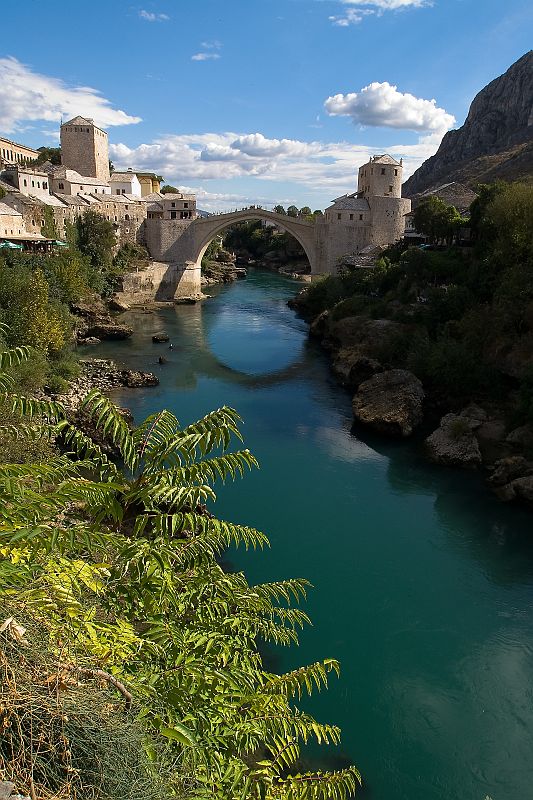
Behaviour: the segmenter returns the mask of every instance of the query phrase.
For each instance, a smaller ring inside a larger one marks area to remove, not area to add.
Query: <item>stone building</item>
[[[136,173],[131,170],[124,172],[116,171],[111,174],[109,181],[111,188],[111,194],[116,195],[129,195],[136,196],[140,198],[142,194],[142,189],[141,184]]]
[[[0,201],[0,239],[11,238],[20,238],[26,233],[22,214],[10,206]]]
[[[100,178],[87,175],[81,175],[76,170],[60,166],[51,166],[48,171],[51,191],[59,193],[74,195],[87,193],[107,195],[111,193],[111,189],[108,183]]]
[[[142,172],[135,171],[135,173],[141,185],[141,196],[145,196],[150,194],[159,192],[164,179],[163,177],[154,173]]]
[[[101,183],[108,184],[110,176],[109,167],[108,133],[95,125],[93,119],[77,116],[62,124],[60,130],[62,166],[68,169],[74,170],[81,175],[99,179]]]
[[[156,192],[142,198],[148,205],[148,219],[177,220],[193,220],[197,218],[196,203],[196,196],[192,194],[176,193],[166,193]]]
[[[7,183],[16,190],[26,195],[45,198],[50,195],[49,176],[45,170],[21,165],[12,165],[4,169],[0,176],[3,181]]]
[[[0,167],[5,166],[28,163],[37,159],[40,152],[26,146],[4,138],[0,138]]]
[[[360,167],[358,173],[358,192],[337,198],[330,207],[326,209],[324,219],[325,223],[337,226],[337,236],[353,242],[352,251],[360,251],[370,245],[389,245],[403,237],[405,226],[405,215],[411,210],[411,201],[401,197],[403,165],[388,154],[371,157],[370,161]]]

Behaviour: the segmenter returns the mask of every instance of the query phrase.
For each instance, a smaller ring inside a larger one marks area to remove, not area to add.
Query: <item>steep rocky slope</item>
[[[490,182],[497,179],[512,180],[522,179],[533,180],[533,49],[517,61],[505,73],[488,84],[475,98],[471,105],[467,119],[461,128],[448,132],[444,137],[436,154],[424,162],[421,166],[405,183],[403,189],[404,196],[409,197],[441,184],[455,181],[472,186],[480,182]]]

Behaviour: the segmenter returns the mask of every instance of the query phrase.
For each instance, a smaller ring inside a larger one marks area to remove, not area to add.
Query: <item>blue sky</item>
[[[171,184],[197,191],[201,207],[213,210],[258,203],[266,207],[277,202],[323,208],[336,196],[355,189],[355,169],[372,154],[387,151],[404,158],[405,178],[436,149],[445,130],[463,123],[474,94],[532,47],[533,5],[529,0],[202,0],[142,0],[138,5],[120,0],[46,0],[26,0],[10,12],[9,34],[0,43],[0,134],[33,146],[56,143],[60,116],[89,115],[109,131],[112,158],[116,166],[157,170]]]

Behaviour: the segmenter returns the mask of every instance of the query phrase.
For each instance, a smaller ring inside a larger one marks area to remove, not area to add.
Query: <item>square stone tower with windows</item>
[[[110,176],[109,168],[108,133],[96,126],[93,119],[77,116],[62,124],[60,129],[61,149],[61,160],[64,167],[74,170],[81,175],[99,179],[104,183],[108,183]]]

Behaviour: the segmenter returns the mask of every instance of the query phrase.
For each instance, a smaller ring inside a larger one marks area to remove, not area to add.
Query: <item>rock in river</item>
[[[133,329],[125,325],[104,321],[100,322],[96,322],[87,329],[83,338],[94,337],[101,339],[116,340],[120,340],[128,338],[133,335]]]
[[[157,386],[159,383],[157,376],[150,372],[146,372],[130,370],[122,370],[120,373],[122,379],[123,385],[129,388],[138,388],[146,386]]]
[[[415,427],[422,421],[423,411],[424,391],[421,383],[415,375],[405,370],[395,369],[382,372],[361,383],[352,401],[353,412],[356,419],[378,432],[393,436],[404,437],[411,436]]]
[[[152,342],[155,343],[164,343],[169,341],[169,335],[165,333],[161,333],[159,334],[154,334],[152,337]]]
[[[480,418],[453,414],[449,413],[441,419],[440,426],[426,439],[425,444],[426,451],[431,460],[444,465],[471,468],[476,468],[481,464],[482,458],[478,442],[473,430],[481,424]]]

